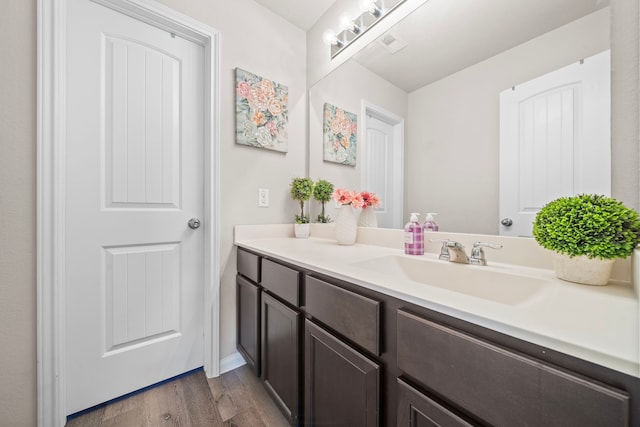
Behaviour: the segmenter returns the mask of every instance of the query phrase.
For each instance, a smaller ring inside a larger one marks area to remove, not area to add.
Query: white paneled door
[[[204,365],[203,364],[203,229],[189,227],[189,220],[203,216],[203,89],[204,51],[202,46],[88,0],[69,0],[67,26],[67,109],[65,166],[66,234],[66,254],[65,319],[67,413],[73,413]]]
[[[500,235],[531,236],[533,223],[536,213],[547,203],[559,197],[587,193],[610,195],[610,52],[606,51],[522,84],[500,93]]]
[[[373,192],[381,199],[381,205],[375,210],[379,227],[388,228],[402,228],[403,158],[403,133],[402,129],[404,125],[402,119],[376,110],[378,108],[367,103],[364,110],[366,116],[364,134],[362,170],[362,190]]]

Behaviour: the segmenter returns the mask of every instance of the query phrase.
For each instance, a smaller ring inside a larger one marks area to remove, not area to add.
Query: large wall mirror
[[[338,186],[364,190],[367,185],[373,185],[401,205],[400,214],[383,225],[396,228],[405,222],[409,212],[438,212],[437,220],[443,231],[489,234],[500,234],[499,191],[500,169],[500,92],[610,49],[610,0],[549,0],[527,1],[499,0],[429,0],[380,38],[367,46],[310,88],[309,95],[309,176],[328,179]],[[323,160],[323,123],[325,102],[358,115],[358,148],[356,166],[347,166]],[[366,146],[377,134],[376,127],[379,121],[391,125],[392,144],[403,143],[402,152]],[[393,155],[402,157],[399,167],[393,162]],[[402,191],[400,199],[393,191]],[[375,169],[387,161],[382,170]],[[400,126],[404,132],[393,132]]]

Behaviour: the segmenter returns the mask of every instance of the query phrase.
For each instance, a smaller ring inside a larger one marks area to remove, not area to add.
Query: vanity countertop
[[[490,261],[487,267],[458,264],[454,268],[475,269],[490,269],[535,278],[544,282],[544,290],[521,302],[506,304],[414,281],[362,267],[366,262],[389,256],[413,258],[398,248],[367,243],[357,243],[351,246],[339,246],[333,239],[313,237],[306,239],[290,238],[292,226],[279,225],[268,228],[264,226],[236,226],[235,245],[273,257],[294,265],[343,280],[530,342],[568,354],[640,378],[640,331],[638,298],[631,283],[623,281],[612,281],[608,286],[585,286],[556,279],[553,270],[491,261],[491,252],[487,256]],[[426,253],[422,257],[430,261],[439,262],[437,253]]]

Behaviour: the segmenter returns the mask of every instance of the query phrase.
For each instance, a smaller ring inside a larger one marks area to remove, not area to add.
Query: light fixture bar
[[[361,15],[352,19],[346,14],[341,15],[339,26],[340,30],[337,34],[330,29],[326,30],[323,34],[323,40],[325,44],[330,45],[330,53],[332,59],[343,50],[361,36],[383,18],[406,0],[361,0],[360,5]]]

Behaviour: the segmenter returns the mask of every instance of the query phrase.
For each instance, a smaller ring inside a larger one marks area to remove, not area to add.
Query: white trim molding
[[[67,0],[38,0],[37,95],[37,322],[37,369],[38,427],[64,426],[66,419],[65,346],[65,270],[65,210],[64,160],[65,156],[66,30]],[[90,0],[171,32],[203,46],[205,53],[205,226],[204,275],[205,279],[204,298],[204,366],[207,376],[212,377],[220,375],[219,346],[220,275],[219,170],[219,32],[205,25],[156,2],[145,0]]]

